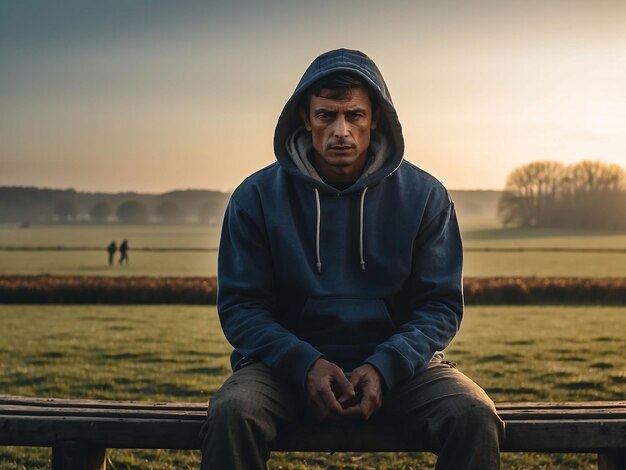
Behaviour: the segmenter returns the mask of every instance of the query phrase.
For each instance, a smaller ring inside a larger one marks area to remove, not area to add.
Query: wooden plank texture
[[[107,417],[132,418],[195,419],[202,420],[206,418],[207,408],[191,408],[187,409],[158,407],[144,407],[131,409],[127,408],[119,409],[108,407],[102,408],[62,407],[19,405],[0,405],[0,411],[3,415],[48,416]],[[522,420],[526,421],[536,419],[541,421],[568,419],[602,420],[611,419],[626,419],[626,409],[610,408],[576,409],[562,409],[498,410],[499,416],[506,421]]]
[[[138,448],[199,449],[198,432],[206,416],[207,405],[195,403],[166,403],[120,402],[96,400],[68,400],[7,396],[0,396],[0,445],[54,446],[62,441],[87,441],[98,448]],[[501,403],[497,405],[498,413],[506,423],[507,440],[502,444],[502,451],[589,452],[611,454],[626,448],[626,401],[614,402],[524,403]],[[378,425],[331,426],[303,425],[282,435],[272,447],[276,450],[311,451],[386,451],[429,450],[417,440],[410,441],[394,428]]]
[[[186,449],[199,448],[198,433],[203,421],[198,419],[188,420],[176,419],[68,417],[40,417],[12,415],[0,418],[0,443],[7,445],[31,445],[50,446],[62,439],[74,440],[85,438],[102,447],[111,448],[153,448]],[[502,451],[542,451],[563,452],[567,451],[592,452],[622,448],[626,446],[626,421],[622,420],[600,422],[579,420],[552,420],[548,422],[528,421],[517,421],[507,422],[507,438],[502,447]],[[291,430],[276,443],[276,449],[286,450],[355,451],[381,451],[426,450],[411,447],[404,436],[393,428],[379,425],[345,426],[318,426],[310,425]]]
[[[68,407],[73,408],[89,408],[104,409],[108,408],[117,409],[152,409],[156,408],[160,409],[177,410],[193,410],[206,411],[207,407],[207,403],[185,403],[163,402],[147,402],[125,401],[100,400],[68,399],[29,397],[9,395],[0,395],[0,409],[4,408],[4,405],[18,405],[48,407],[64,408]]]
[[[128,409],[150,409],[154,408],[165,409],[196,410],[206,410],[207,403],[171,402],[147,402],[103,400],[69,399],[30,397],[0,394],[0,406],[12,404],[17,405],[25,405],[59,407],[101,408]],[[609,409],[626,409],[626,401],[597,401],[589,402],[583,401],[579,402],[506,402],[496,403],[496,409],[501,410],[514,410],[519,409],[523,410],[536,409],[594,409],[598,408]]]

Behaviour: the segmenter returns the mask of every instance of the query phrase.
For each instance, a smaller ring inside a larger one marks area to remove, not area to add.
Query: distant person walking
[[[106,247],[108,254],[108,264],[113,266],[115,253],[117,249],[117,246],[115,241],[111,241],[107,248]]]
[[[129,262],[128,253],[127,255],[128,247],[128,243],[126,239],[124,239],[119,248],[120,254],[119,264],[124,264],[122,263],[128,264]]]

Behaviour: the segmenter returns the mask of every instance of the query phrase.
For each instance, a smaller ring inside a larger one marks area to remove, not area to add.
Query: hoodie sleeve
[[[463,314],[462,271],[462,259],[463,255],[461,238],[453,204],[450,204],[425,224],[414,241],[411,278],[409,282],[410,296],[409,308],[404,320],[390,338],[376,347],[372,355],[364,361],[375,367],[383,377],[386,391],[393,388],[396,384],[411,377],[418,371],[425,368],[436,351],[443,350],[450,342],[458,330]]]
[[[275,297],[272,261],[265,231],[259,222],[246,212],[233,196],[227,208],[222,229],[218,260],[218,313],[223,330],[228,341],[243,356],[263,362],[280,376],[303,387],[309,369],[322,354],[308,343],[301,340],[278,322],[275,310]]]

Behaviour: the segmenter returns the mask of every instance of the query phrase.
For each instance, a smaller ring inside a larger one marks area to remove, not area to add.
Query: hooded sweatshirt
[[[462,278],[462,245],[453,204],[445,188],[426,172],[403,160],[404,144],[400,123],[382,75],[370,58],[358,51],[339,49],[321,55],[309,66],[280,115],[273,140],[277,162],[251,175],[234,191],[225,213],[218,258],[218,311],[224,334],[234,348],[230,360],[234,371],[251,361],[262,361],[277,374],[303,388],[309,369],[322,356],[348,372],[365,363],[373,365],[382,377],[385,391],[425,368],[437,351],[444,350],[458,330],[463,313]],[[372,132],[366,167],[357,182],[342,190],[324,183],[311,163],[311,135],[304,129],[299,110],[302,94],[319,79],[342,70],[360,76],[376,97],[381,113],[376,131]]]

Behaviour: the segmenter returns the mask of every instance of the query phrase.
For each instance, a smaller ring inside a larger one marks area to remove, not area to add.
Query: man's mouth
[[[347,145],[343,145],[339,146],[333,146],[329,147],[333,150],[340,151],[342,151],[350,150],[354,147]]]

